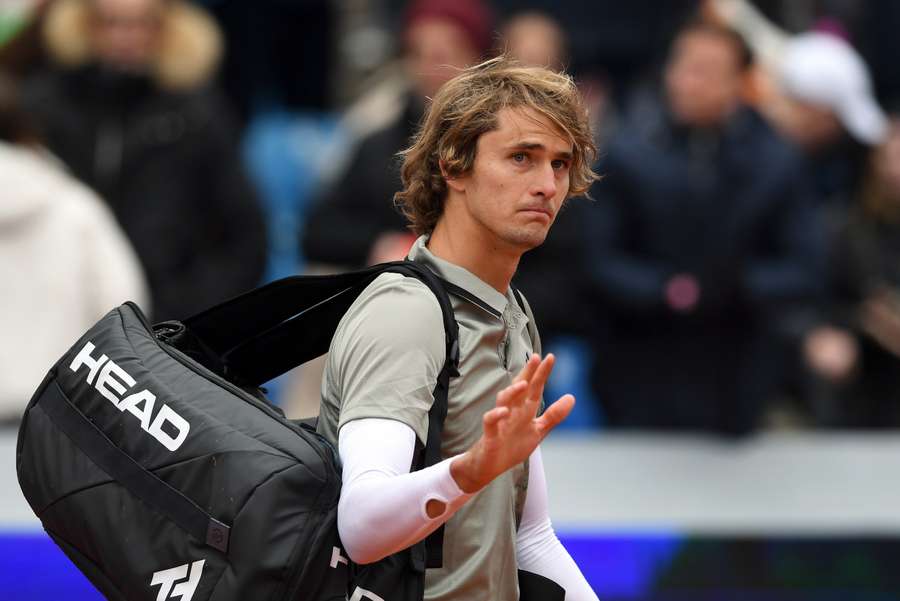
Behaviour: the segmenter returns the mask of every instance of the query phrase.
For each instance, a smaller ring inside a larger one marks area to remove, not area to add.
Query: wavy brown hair
[[[586,111],[573,81],[569,76],[539,67],[525,67],[504,55],[464,70],[441,87],[433,99],[409,148],[400,153],[403,159],[401,174],[404,189],[395,194],[394,201],[410,222],[410,227],[418,234],[430,234],[442,215],[447,192],[446,177],[460,177],[470,172],[474,164],[478,137],[498,127],[498,113],[505,108],[531,109],[546,118],[572,142],[573,150],[568,197],[584,195],[598,177],[591,169],[596,153]]]

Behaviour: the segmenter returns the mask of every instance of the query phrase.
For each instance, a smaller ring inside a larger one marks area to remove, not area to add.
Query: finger
[[[483,428],[484,432],[487,437],[499,437],[499,425],[502,420],[509,415],[509,410],[504,407],[497,407],[485,413],[483,417]]]
[[[497,394],[496,406],[504,406],[508,407],[513,405],[520,404],[522,399],[524,398],[528,389],[528,384],[524,381],[516,382],[506,387]]]
[[[547,355],[537,368],[530,382],[528,398],[533,401],[538,401],[542,398],[545,386],[555,364],[555,357],[552,353]]]
[[[567,393],[547,408],[541,417],[537,421],[543,437],[547,434],[567,417],[571,412],[575,404],[575,397]]]
[[[533,353],[528,360],[523,368],[513,381],[515,382],[526,381],[530,381],[541,362],[541,358],[539,354]]]

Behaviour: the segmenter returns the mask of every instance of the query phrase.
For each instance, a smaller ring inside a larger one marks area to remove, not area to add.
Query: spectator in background
[[[526,11],[512,15],[501,28],[501,50],[524,65],[543,67],[562,72],[567,61],[567,42],[565,33],[559,23],[548,14],[535,11]]]
[[[636,105],[630,119],[610,142],[597,170],[606,177],[591,192],[596,199],[586,221],[590,238],[589,277],[597,308],[606,320],[598,336],[598,357],[593,376],[613,426],[701,430],[733,434],[744,433],[756,427],[776,382],[781,350],[777,330],[795,305],[801,307],[817,292],[823,248],[820,230],[797,155],[758,114],[741,103],[741,90],[752,56],[741,38],[730,29],[696,21],[680,31],[672,45],[665,71],[665,95]]]
[[[865,63],[848,43],[832,34],[811,32],[793,37],[786,42],[777,70],[777,91],[760,107],[779,130],[802,149],[811,162],[820,201],[839,214],[847,209],[857,196],[869,150],[883,140],[886,128],[885,116],[872,95],[871,80]]]
[[[860,233],[859,223],[867,220],[855,205],[861,196],[866,163],[872,149],[885,138],[887,119],[874,97],[869,69],[855,49],[841,35],[844,29],[832,21],[819,23],[828,32],[814,31],[794,36],[774,25],[748,0],[705,0],[704,7],[710,17],[738,28],[762,57],[760,108],[777,128],[800,148],[811,166],[816,195],[827,226],[831,249],[828,299],[807,325],[801,348],[802,363],[796,371],[802,375],[799,380],[787,383],[803,398],[814,422],[824,425],[837,425],[846,415],[848,396],[859,394],[860,342],[853,332],[854,312],[850,308],[861,293],[848,243]]]
[[[40,148],[38,137],[20,106],[17,89],[5,76],[0,79],[0,198],[0,323],[4,344],[0,345],[0,424],[15,423],[49,367],[91,326],[109,310],[128,299],[147,306],[146,288],[137,258],[110,212],[91,190],[72,178]]]
[[[814,419],[821,425],[860,427],[900,427],[900,280],[900,116],[890,122],[885,143],[872,153],[862,192],[835,236],[831,260],[831,298],[822,315],[824,324],[813,330],[805,342],[805,355],[815,377],[809,392]]]
[[[845,304],[849,291],[846,267],[847,237],[851,230],[862,233],[856,223],[862,215],[867,223],[872,216],[853,207],[861,197],[867,160],[872,150],[884,140],[887,129],[887,118],[873,97],[868,69],[857,53],[847,42],[830,34],[806,33],[792,38],[787,42],[778,67],[779,91],[767,105],[766,111],[778,128],[802,148],[812,165],[818,193],[828,228],[831,252],[828,300],[818,318],[818,324],[808,329],[802,344],[806,370],[812,377],[800,387],[815,421],[823,425],[836,425],[842,418],[841,397],[847,392],[846,385],[860,365],[860,347],[840,306]]]
[[[840,34],[844,31],[837,21],[825,20],[818,24],[824,31],[815,30],[799,35],[792,35],[772,23],[749,0],[704,0],[703,5],[706,16],[739,30],[761,59],[756,104],[779,131],[800,147],[811,163],[818,196],[824,206],[841,215],[857,197],[869,149],[880,143],[885,134],[886,120],[873,95],[869,69],[857,52]]]
[[[45,18],[44,39],[55,68],[36,77],[29,85],[28,105],[44,129],[50,149],[64,161],[78,178],[92,186],[109,204],[138,253],[149,279],[155,320],[181,318],[257,285],[264,270],[266,246],[264,224],[259,204],[242,167],[229,114],[219,96],[207,88],[220,54],[220,37],[212,21],[198,9],[177,0],[59,0],[52,4]]]
[[[306,258],[314,263],[354,267],[403,257],[414,239],[393,203],[393,194],[401,189],[397,153],[407,147],[423,113],[425,104],[441,86],[461,69],[478,61],[491,46],[491,16],[487,6],[479,0],[416,0],[407,7],[403,24],[404,65],[410,88],[405,96],[403,109],[394,120],[370,134],[360,142],[344,174],[336,178],[333,186],[319,202],[307,221],[303,235],[303,251]]]

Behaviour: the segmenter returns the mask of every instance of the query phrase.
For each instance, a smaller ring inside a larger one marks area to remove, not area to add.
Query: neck
[[[467,270],[502,294],[506,294],[518,265],[522,252],[500,243],[484,229],[460,227],[454,224],[452,216],[445,214],[437,224],[429,239],[427,246],[430,252],[440,258]]]

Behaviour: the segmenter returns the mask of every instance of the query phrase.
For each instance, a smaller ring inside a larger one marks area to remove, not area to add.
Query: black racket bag
[[[426,565],[440,565],[440,531],[424,542],[370,566],[355,566],[347,559],[337,535],[336,516],[340,487],[340,465],[335,449],[308,424],[291,421],[266,400],[259,386],[305,361],[325,353],[340,318],[365,286],[386,269],[421,279],[434,291],[444,311],[448,360],[436,384],[427,445],[417,453],[414,470],[440,461],[439,439],[447,405],[447,390],[458,361],[457,327],[447,294],[434,274],[415,263],[397,262],[335,276],[303,276],[276,281],[181,322],[151,325],[135,304],[127,303],[109,312],[54,365],[26,408],[18,438],[17,469],[21,489],[49,535],[107,598],[126,601],[365,600],[421,600]]]

